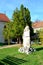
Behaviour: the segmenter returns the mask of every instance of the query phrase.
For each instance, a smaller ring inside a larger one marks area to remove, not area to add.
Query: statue
[[[23,35],[23,47],[20,48],[19,51],[20,52],[28,54],[32,51],[35,51],[33,50],[35,49],[31,48],[30,39],[30,30],[28,25],[27,25],[24,30]]]
[[[23,47],[25,48],[26,47],[30,48],[30,31],[29,26],[26,26],[23,33]]]

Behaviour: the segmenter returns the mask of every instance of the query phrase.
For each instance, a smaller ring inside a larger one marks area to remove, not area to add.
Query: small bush
[[[43,30],[42,28],[39,32],[38,30],[38,34],[39,42],[41,42],[42,45],[43,43]]]

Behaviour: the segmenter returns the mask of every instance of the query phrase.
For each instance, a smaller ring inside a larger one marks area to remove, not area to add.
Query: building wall
[[[34,28],[34,33],[35,33],[41,29],[43,29],[43,27],[39,27],[41,28]]]
[[[4,43],[3,31],[3,28],[5,24],[5,22],[0,22],[0,42],[3,43]]]

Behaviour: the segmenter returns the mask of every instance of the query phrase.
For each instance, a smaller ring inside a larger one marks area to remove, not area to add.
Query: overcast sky
[[[16,6],[19,10],[21,4],[22,4],[30,10],[31,18],[31,19],[33,22],[38,19],[39,20],[43,20],[43,0],[0,0],[0,13],[6,13],[6,14],[11,20],[13,12],[16,8]]]

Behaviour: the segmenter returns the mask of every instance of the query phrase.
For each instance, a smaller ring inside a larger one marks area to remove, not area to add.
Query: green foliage
[[[22,5],[21,6],[19,10],[18,9],[17,7],[16,10],[13,12],[12,19],[13,22],[10,22],[6,24],[6,29],[5,27],[3,31],[4,37],[4,38],[8,40],[8,43],[10,43],[10,39],[15,37],[16,38],[20,38],[22,36],[24,28],[26,25],[29,25],[30,29],[30,33],[32,36],[33,32],[32,25],[30,14],[30,11],[27,9],[29,8],[27,8]]]
[[[8,40],[8,44],[9,44],[10,34],[10,30],[9,23],[7,23],[4,27],[3,32],[4,38]]]
[[[14,26],[15,30],[14,28],[15,32],[14,33],[16,37],[18,37],[22,36],[24,28],[26,25],[29,25],[30,29],[31,33],[30,31],[31,35],[33,34],[32,24],[30,15],[30,11],[27,9],[29,8],[27,8],[22,5],[21,6],[19,10],[18,9],[17,7],[16,9],[13,13],[12,19],[14,23]]]
[[[3,33],[4,39],[8,41],[8,44],[10,44],[10,39],[14,36],[12,28],[12,22],[10,22],[6,23],[6,25],[4,26]]]
[[[40,31],[38,31],[38,36],[40,40],[41,43],[43,43],[43,29],[40,29]]]

